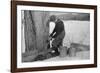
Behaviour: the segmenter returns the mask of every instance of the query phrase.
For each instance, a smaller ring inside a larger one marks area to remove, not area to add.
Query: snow
[[[62,61],[67,60],[65,61],[70,60],[85,60],[90,58],[90,52],[88,51],[80,51],[82,52],[78,52],[77,51],[76,56],[71,56],[73,57],[66,55],[66,57],[61,57],[59,56],[45,60],[43,61]]]
[[[75,21],[71,20],[69,21],[64,21],[65,33],[66,31],[65,37],[63,41],[63,45],[69,47],[70,47],[70,43],[78,43],[86,45],[89,45],[90,43],[90,22],[88,21],[77,21],[73,20]]]

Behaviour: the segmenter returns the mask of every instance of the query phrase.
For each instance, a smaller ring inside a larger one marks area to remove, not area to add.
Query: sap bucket
[[[67,47],[63,47],[63,46],[59,48],[60,55],[58,56],[62,57],[66,57],[67,55]]]
[[[73,57],[76,56],[76,48],[69,48],[69,56]]]

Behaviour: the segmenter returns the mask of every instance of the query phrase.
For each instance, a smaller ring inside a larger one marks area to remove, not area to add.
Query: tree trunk
[[[38,51],[40,52],[46,49],[47,45],[47,42],[46,42],[48,38],[49,32],[49,26],[47,26],[46,21],[47,23],[48,16],[49,16],[47,12],[35,11],[33,12],[32,13],[32,17],[35,17],[33,18],[35,23],[36,29],[36,43]]]
[[[25,36],[25,44],[26,48],[25,48],[27,53],[27,51],[29,51],[34,50],[32,51],[37,50],[39,51],[37,52],[41,52],[46,49],[47,49],[47,42],[46,41],[48,40],[49,30],[49,25],[48,27],[49,23],[47,26],[47,22],[49,14],[48,12],[38,11],[30,11],[26,10],[28,11],[25,10],[24,12],[25,26],[24,24]]]
[[[25,41],[26,49],[24,50],[29,51],[37,49],[36,48],[36,31],[34,22],[32,16],[31,11],[24,11],[25,23],[24,30],[25,28]]]

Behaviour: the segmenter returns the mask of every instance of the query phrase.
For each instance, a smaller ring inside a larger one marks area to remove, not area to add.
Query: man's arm
[[[60,20],[56,22],[55,30],[54,31],[55,31],[53,34],[53,38],[57,37],[62,31],[64,31],[64,23]],[[56,32],[56,33],[55,33]]]
[[[50,35],[50,37],[53,37],[55,32],[55,27],[53,31]]]

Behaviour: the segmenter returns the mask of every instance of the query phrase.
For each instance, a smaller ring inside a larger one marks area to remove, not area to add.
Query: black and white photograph
[[[17,72],[30,71],[35,71],[50,70],[67,69],[91,67],[96,67],[97,59],[96,53],[97,53],[97,37],[96,27],[97,29],[96,20],[96,6],[81,5],[67,4],[47,3],[29,2],[25,2],[21,1],[23,2],[16,2],[13,4],[12,11],[12,51],[11,49],[12,55],[12,61],[11,63],[15,65],[12,65],[12,69],[13,71],[13,67]]]
[[[47,11],[43,11],[27,10],[23,10],[20,12],[22,12],[21,16],[22,18],[21,35],[21,40],[22,58],[22,62],[27,62],[44,61],[52,61],[75,60],[85,60],[90,59],[90,15],[89,13],[85,13],[67,12],[61,12]]]

